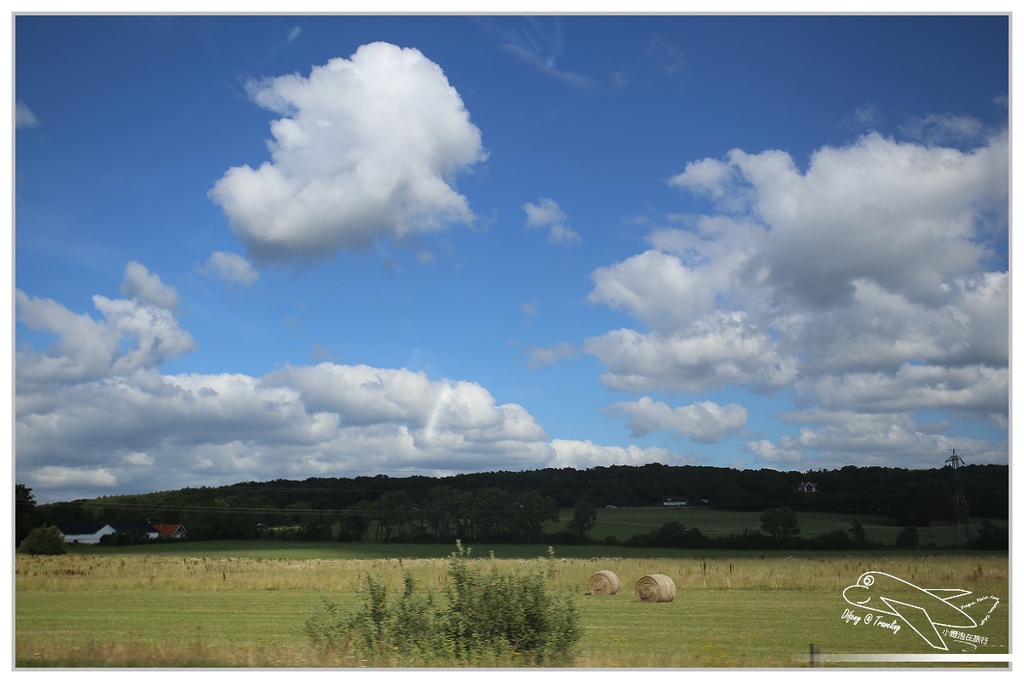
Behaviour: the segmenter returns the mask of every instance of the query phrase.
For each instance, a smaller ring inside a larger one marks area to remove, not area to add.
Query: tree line
[[[145,494],[111,496],[41,505],[27,504],[16,491],[17,537],[22,538],[32,526],[113,522],[184,523],[192,539],[278,538],[300,540],[369,540],[387,542],[467,541],[532,542],[543,540],[544,525],[557,520],[559,509],[575,510],[567,534],[585,536],[591,511],[609,506],[624,507],[661,506],[666,498],[686,499],[687,503],[731,510],[760,511],[770,508],[885,516],[898,526],[921,526],[953,519],[954,477],[950,467],[922,470],[849,466],[836,470],[805,471],[749,470],[698,466],[653,465],[487,472],[438,477],[365,477],[245,482],[219,487],[200,487]],[[971,516],[1006,519],[1009,511],[1009,474],[1007,465],[967,465],[958,471]]]

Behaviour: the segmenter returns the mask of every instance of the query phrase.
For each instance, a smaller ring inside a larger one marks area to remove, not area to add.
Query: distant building
[[[162,524],[160,525],[154,525],[160,538],[185,538],[187,534],[185,527],[180,524]]]
[[[668,497],[663,500],[663,506],[668,507],[680,507],[688,505],[688,499],[684,497]]]
[[[116,523],[63,525],[58,527],[66,543],[73,544],[98,544],[104,536],[115,534],[137,534],[153,540],[159,536],[158,530],[151,525],[147,524],[114,522]]]
[[[109,525],[114,528],[115,533],[143,537],[147,538],[151,540],[158,538],[159,533],[155,527],[148,523],[122,523],[116,522]]]
[[[115,529],[109,524],[76,524],[74,525],[60,525],[58,528],[63,536],[66,543],[73,544],[98,544],[103,536],[115,533]]]
[[[818,483],[810,482],[801,482],[798,488],[799,491],[806,493],[813,493],[818,492]]]

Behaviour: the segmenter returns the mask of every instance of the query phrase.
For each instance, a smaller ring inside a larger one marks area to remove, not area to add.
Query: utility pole
[[[956,526],[958,547],[962,547],[970,536],[970,518],[966,500],[963,490],[960,473],[960,469],[964,464],[953,448],[952,455],[944,462],[951,467],[953,478],[953,494],[954,522]]]

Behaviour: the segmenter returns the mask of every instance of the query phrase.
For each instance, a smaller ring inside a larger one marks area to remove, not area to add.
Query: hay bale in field
[[[636,584],[635,589],[635,596],[639,602],[670,602],[674,600],[676,592],[676,588],[672,579],[666,575],[662,574],[653,574],[642,577]]]
[[[601,570],[591,576],[588,581],[588,593],[591,595],[612,595],[616,594],[620,586],[620,580],[614,572],[607,570]]]

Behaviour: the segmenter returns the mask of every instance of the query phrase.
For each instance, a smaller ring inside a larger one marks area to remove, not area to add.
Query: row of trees
[[[554,499],[532,491],[509,492],[495,487],[470,491],[458,490],[446,484],[429,489],[419,502],[406,491],[387,491],[373,502],[357,504],[356,514],[368,520],[368,530],[374,539],[380,541],[421,541],[450,542],[459,539],[471,541],[533,542],[541,539],[544,524],[558,520],[558,505]]]
[[[315,540],[401,542],[479,542],[537,542],[543,540],[544,524],[558,520],[559,508],[554,498],[532,491],[508,491],[493,487],[467,491],[439,484],[417,498],[405,490],[389,490],[372,500],[360,500],[347,510],[317,510],[304,500],[282,508],[253,507],[240,500],[219,500],[221,504],[199,507],[173,508],[145,504],[141,499],[125,504],[53,506],[36,507],[30,490],[21,486],[15,494],[21,502],[18,507],[17,543],[34,527],[73,523],[100,523],[109,521],[154,523],[158,520],[172,520],[185,526],[192,540],[271,538],[293,540]]]
[[[859,521],[853,519],[849,528],[836,530],[808,538],[801,537],[797,513],[790,508],[783,506],[766,509],[760,514],[760,531],[745,530],[741,533],[717,537],[708,537],[699,528],[688,527],[677,521],[671,521],[651,532],[637,535],[624,542],[625,546],[672,548],[746,550],[761,549],[813,550],[818,551],[853,550],[868,550],[882,548],[882,543],[868,539],[865,530]],[[1006,529],[998,529],[986,519],[975,531],[966,547],[981,550],[1007,550],[1009,543]],[[895,539],[895,548],[911,549],[917,547],[920,541],[916,526],[906,526]]]
[[[651,464],[640,466],[616,466],[577,470],[571,468],[467,474],[441,478],[422,477],[392,478],[386,476],[249,482],[220,487],[201,487],[147,494],[114,496],[36,506],[27,488],[16,486],[17,542],[34,526],[120,522],[183,523],[192,539],[229,539],[271,537],[317,540],[439,541],[466,540],[539,541],[544,523],[555,519],[559,509],[574,509],[568,533],[576,538],[588,535],[598,509],[608,506],[660,506],[665,497],[687,497],[691,504],[725,509],[758,511],[785,506],[796,511],[822,511],[885,516],[899,526],[920,526],[951,520],[953,509],[953,485],[950,469],[914,470],[845,467],[834,471],[790,472]],[[1008,467],[1004,465],[970,465],[959,470],[972,517],[1008,518]],[[801,482],[817,483],[817,493],[800,492]]]

